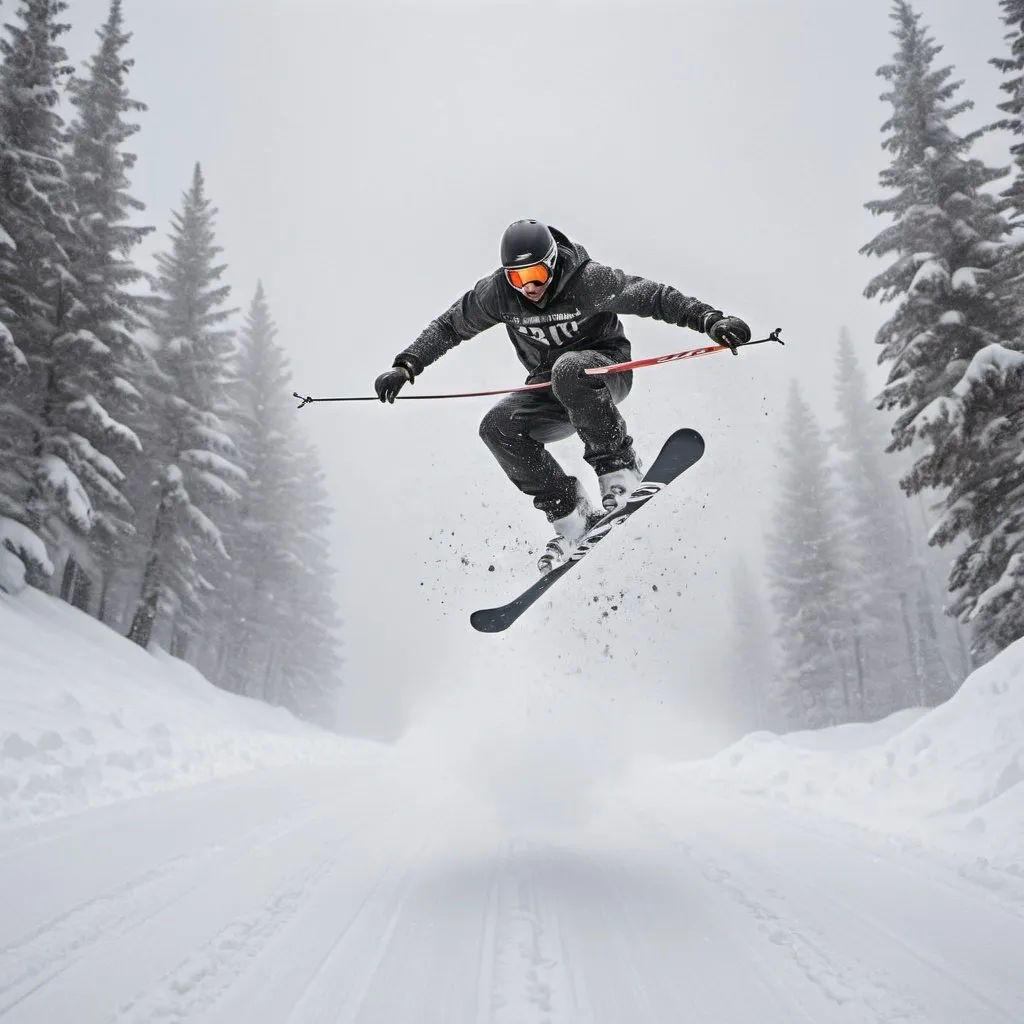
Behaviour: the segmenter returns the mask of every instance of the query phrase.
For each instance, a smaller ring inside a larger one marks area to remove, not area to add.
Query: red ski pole
[[[734,355],[739,350],[716,344],[714,345],[600,367],[585,369],[585,375],[605,375],[695,358],[701,356],[732,351]],[[550,388],[550,382],[541,382],[510,388],[469,392],[415,395],[398,395],[395,400],[430,400],[501,395]],[[376,396],[317,397],[303,396],[293,391],[293,396],[300,400],[299,409],[310,403],[321,402],[380,401]],[[772,341],[785,344],[779,336],[782,328],[777,328],[764,338],[749,342],[743,348]]]

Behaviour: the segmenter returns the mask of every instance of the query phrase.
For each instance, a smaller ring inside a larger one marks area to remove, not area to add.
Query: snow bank
[[[683,767],[685,774],[759,796],[826,813],[890,835],[912,838],[919,844],[940,842],[1024,876],[1024,638],[972,674],[948,702],[932,710],[911,709],[878,723],[778,736],[764,732],[752,734],[708,760]]]
[[[927,708],[910,708],[895,713],[879,721],[868,723],[849,723],[827,728],[790,733],[777,737],[782,743],[793,747],[813,750],[842,751],[850,752],[880,745],[897,735],[927,713]]]
[[[343,739],[300,722],[286,711],[219,690],[188,665],[161,652],[153,656],[67,604],[30,588],[15,598],[0,596],[0,824],[54,817],[89,807],[257,768],[303,763],[343,761],[367,750],[365,744]]]

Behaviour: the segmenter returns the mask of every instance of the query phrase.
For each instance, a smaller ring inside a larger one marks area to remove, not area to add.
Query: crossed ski
[[[705,447],[703,437],[694,429],[684,428],[674,432],[665,442],[659,454],[641,482],[630,495],[623,507],[602,517],[586,534],[575,550],[561,563],[530,585],[524,592],[507,604],[495,608],[476,610],[470,617],[471,624],[477,631],[494,633],[505,630],[611,532],[616,527],[624,523],[658,493],[701,458]]]

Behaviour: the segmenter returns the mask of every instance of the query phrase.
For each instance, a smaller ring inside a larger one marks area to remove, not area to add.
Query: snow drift
[[[890,834],[930,842],[938,840],[998,861],[1003,867],[1024,873],[1024,638],[970,675],[952,699],[932,710],[912,709],[879,722],[782,736],[762,732],[751,734],[712,758],[686,767],[687,774],[763,797],[825,813]]]
[[[454,737],[488,735],[486,717],[473,702],[459,701],[460,713],[471,721],[424,721],[395,747],[341,738],[295,720],[287,711],[218,690],[189,666],[158,651],[152,656],[65,603],[30,589],[16,598],[0,598],[0,825],[44,819],[119,800],[253,770],[315,763],[363,773],[398,757],[409,772],[440,771],[450,792],[456,776],[495,808],[526,800],[534,817],[562,790],[578,804],[582,793],[565,765],[585,764],[588,783],[599,796],[630,774],[630,751],[654,740],[650,728],[631,734],[631,719],[620,712],[599,743],[609,749],[613,739],[624,747],[617,757],[603,749],[605,772],[595,772],[594,752],[545,731],[523,689],[508,690],[509,706],[494,704],[495,734],[523,756],[509,760],[497,741],[474,745],[464,764],[453,753]],[[952,699],[933,710],[909,709],[876,723],[781,735],[753,733],[709,759],[666,767],[663,755],[645,758],[651,792],[709,785],[808,810],[920,846],[960,851],[973,865],[979,862],[1024,876],[1024,638],[970,676]],[[566,718],[578,724],[587,717],[576,693],[565,692]],[[518,742],[513,711],[520,702],[523,718]],[[565,816],[565,800],[547,808],[557,819]]]
[[[159,651],[151,655],[73,607],[30,588],[14,599],[0,596],[0,824],[47,818],[130,797],[258,768],[348,758],[367,748],[297,721],[289,712],[219,690],[188,665]]]

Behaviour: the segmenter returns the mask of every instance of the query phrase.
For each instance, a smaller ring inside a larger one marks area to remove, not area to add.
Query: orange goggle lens
[[[532,266],[514,269],[505,271],[509,283],[516,288],[521,288],[525,285],[532,282],[543,284],[549,280],[551,275],[547,265],[540,263]]]

